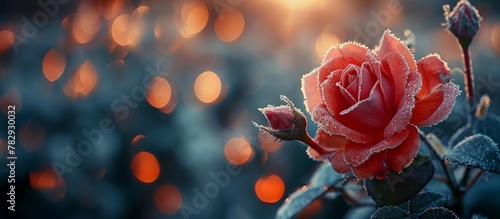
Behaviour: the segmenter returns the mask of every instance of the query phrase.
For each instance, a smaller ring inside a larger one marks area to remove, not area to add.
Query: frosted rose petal
[[[417,73],[410,73],[407,86],[406,86],[404,95],[398,107],[398,110],[394,116],[386,127],[384,131],[384,137],[389,137],[405,128],[410,122],[412,118],[412,111],[415,106],[415,96],[421,88],[421,76]]]
[[[341,72],[342,71],[338,70],[328,77],[320,86],[322,96],[324,103],[332,115],[338,115],[341,111],[345,109],[349,106],[346,102],[346,98],[345,98],[343,93],[340,88],[336,84],[340,81],[341,77]],[[345,96],[349,97],[348,91],[344,90]]]
[[[350,128],[346,126],[340,122],[332,115],[324,104],[316,106],[312,113],[312,120],[316,122],[320,129],[331,135],[341,135],[353,141],[361,143],[365,143],[371,140],[372,137]]]
[[[408,64],[402,55],[397,53],[387,53],[382,60],[382,66],[386,73],[392,80],[394,91],[391,96],[395,99],[390,101],[398,104],[401,100],[406,89],[406,85],[408,81],[408,76],[410,72],[409,69]]]
[[[349,57],[338,57],[336,58],[331,60],[326,64],[321,66],[318,71],[319,71],[318,80],[318,84],[322,84],[333,72],[338,71],[343,72],[346,67],[350,65],[361,66],[363,61],[361,60],[357,60],[353,58]]]
[[[367,161],[373,154],[381,152],[385,150],[396,148],[398,146],[405,140],[408,135],[408,130],[405,129],[399,133],[397,133],[393,136],[389,138],[383,139],[379,142],[376,142],[372,144],[368,143],[364,144],[352,142],[347,143],[345,150],[345,161],[350,165],[355,167],[360,165]]]
[[[311,113],[315,106],[319,105],[323,102],[319,88],[318,83],[318,68],[316,68],[309,73],[303,76],[301,82],[301,89],[303,93],[305,99],[304,103],[306,107],[306,111],[310,113]]]
[[[370,159],[368,160],[363,164],[359,166],[355,167],[351,167],[351,168],[353,172],[358,178],[365,179],[371,179],[377,176],[380,178],[388,171],[390,170],[390,167],[387,165],[385,160],[386,156],[386,152],[380,152],[382,153],[377,153],[370,157]]]
[[[384,107],[385,105],[384,100],[381,95],[381,91],[380,87],[377,82],[373,87],[371,91],[370,96],[364,100],[358,102],[346,109],[340,112],[340,115],[348,117],[351,121],[351,123],[359,123],[366,126],[371,127],[377,128],[384,127],[390,121],[391,117],[388,111]]]
[[[353,43],[347,42],[349,43],[345,43],[335,46],[333,46],[326,54],[323,60],[323,64],[324,64],[332,59],[335,59],[339,57],[350,57],[361,61],[365,58],[365,54],[370,50],[365,46],[357,43]]]
[[[431,54],[421,59],[417,62],[418,70],[422,77],[422,87],[421,91],[417,94],[417,98],[421,99],[423,98],[433,91],[433,89],[440,85],[445,83],[441,79],[440,75],[446,76],[450,75],[450,70],[445,62],[441,60],[440,56],[436,54]]]
[[[387,157],[387,161],[392,168],[398,173],[402,171],[406,166],[410,165],[413,160],[418,152],[420,142],[419,137],[418,130],[413,126],[409,125],[406,129],[410,131],[406,139],[397,147],[388,151]]]
[[[413,54],[409,51],[408,47],[404,45],[401,41],[390,33],[390,31],[385,31],[383,35],[381,43],[379,49],[379,56],[383,59],[386,54],[395,52],[400,54],[403,55],[408,64],[409,70],[411,72],[416,72],[417,68]]]
[[[335,153],[331,159],[330,160],[332,166],[335,171],[339,173],[346,173],[350,171],[351,169],[347,164],[344,159],[344,151],[340,151],[336,153]]]
[[[430,94],[424,99],[416,102],[416,106],[413,110],[413,116],[411,120],[411,123],[418,126],[430,126],[438,123],[444,120],[451,112],[455,103],[456,98],[460,92],[459,86],[451,82],[448,82]]]

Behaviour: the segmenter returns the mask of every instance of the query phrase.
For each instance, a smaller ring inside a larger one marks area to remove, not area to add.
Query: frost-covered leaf
[[[444,157],[449,161],[461,165],[477,168],[496,173],[500,173],[500,153],[499,149],[497,145],[492,139],[487,136],[480,134],[478,134],[467,138],[457,144],[450,155]]]
[[[392,174],[383,180],[366,180],[365,184],[368,194],[371,196],[378,206],[398,205],[410,199],[420,192],[423,187],[425,187],[432,178],[434,174],[434,166],[427,156],[417,155],[411,165],[407,167],[399,174]]]
[[[290,196],[280,208],[277,212],[276,219],[287,219],[292,217],[300,212],[312,202],[319,197],[325,192],[325,188],[321,187],[308,188],[304,187],[303,189],[300,189],[290,195]]]
[[[314,173],[310,180],[310,184],[304,187],[291,194],[285,203],[280,208],[277,213],[276,218],[282,219],[286,218],[290,218],[300,212],[312,202],[321,196],[325,193],[325,189],[331,186],[340,180],[344,178],[344,176],[334,171],[330,163],[322,163],[319,167]]]
[[[411,199],[409,203],[409,209],[410,213],[420,212],[432,207],[441,207],[447,204],[449,198],[450,197],[444,194],[431,192],[424,192],[420,194]]]
[[[408,218],[408,213],[403,210],[397,207],[393,206],[385,206],[383,207],[378,209],[370,218],[371,219],[397,219]]]
[[[320,165],[320,166],[315,172],[311,178],[310,183],[310,187],[317,187],[330,186],[334,184],[336,182],[344,178],[344,176],[334,171],[330,163],[329,162],[325,162]]]
[[[430,208],[426,210],[421,214],[418,217],[418,219],[437,219],[435,218],[444,219],[459,219],[459,217],[453,212],[445,208],[441,207],[433,207],[435,208]]]

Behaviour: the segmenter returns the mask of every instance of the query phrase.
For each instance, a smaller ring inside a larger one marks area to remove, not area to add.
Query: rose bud
[[[280,99],[287,103],[287,105],[277,106],[277,107],[269,105],[268,107],[262,108],[259,109],[266,117],[270,125],[270,127],[259,125],[254,123],[258,128],[268,132],[274,136],[280,139],[285,140],[299,140],[306,133],[305,129],[306,125],[306,119],[303,113],[293,105],[293,103],[285,96],[281,96]]]
[[[280,98],[283,101],[287,103],[287,105],[277,106],[270,106],[263,108],[258,109],[264,114],[270,125],[270,127],[260,125],[254,122],[253,123],[256,127],[267,132],[271,134],[277,138],[283,140],[298,140],[313,148],[318,153],[318,157],[324,154],[328,154],[328,152],[317,144],[307,133],[306,128],[307,121],[304,114],[297,108],[294,105],[287,97],[282,95]]]
[[[459,41],[463,41],[469,43],[480,28],[480,24],[481,18],[476,8],[470,4],[469,0],[462,0],[458,2],[458,3],[450,13],[449,8],[449,4],[444,6],[445,13],[444,13],[447,24],[447,28]]]

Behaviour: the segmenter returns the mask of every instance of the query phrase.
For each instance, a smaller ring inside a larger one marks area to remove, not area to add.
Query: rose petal
[[[377,142],[372,142],[361,144],[363,143],[348,142],[345,148],[345,153],[344,158],[347,163],[352,166],[358,166],[362,164],[368,160],[373,154],[381,152],[385,150],[396,148],[398,146],[405,140],[408,135],[408,130],[405,129],[399,133],[397,133],[393,136],[389,138],[383,139]]]
[[[430,126],[438,123],[444,120],[451,112],[455,103],[455,100],[459,93],[460,93],[459,86],[451,82],[449,82],[441,86],[440,86],[427,96],[426,98],[416,101],[412,116],[411,123],[417,126]]]
[[[377,81],[373,87],[370,94],[368,98],[358,102],[346,109],[340,112],[340,115],[348,117],[353,123],[357,122],[368,127],[374,128],[378,128],[385,127],[390,120],[391,120],[391,116],[385,106],[384,100],[381,95],[382,91]],[[339,86],[339,84],[336,85]]]
[[[328,159],[324,157],[321,154],[312,148],[311,147],[307,147],[306,152],[311,159],[319,161],[325,161]]]
[[[409,125],[406,129],[410,131],[406,139],[397,147],[388,151],[387,157],[386,159],[389,164],[395,171],[399,173],[406,167],[411,164],[411,163],[417,154],[419,149],[419,145],[420,143],[418,131],[416,127]]]
[[[344,88],[340,86],[337,87],[339,88],[342,95],[348,106],[349,105],[353,105],[355,104],[357,100],[355,98],[351,93],[351,92]]]
[[[323,102],[321,94],[319,89],[318,78],[318,68],[316,68],[309,73],[303,76],[301,82],[302,86],[301,87],[304,97],[305,100],[304,103],[306,107],[306,111],[310,113],[311,113],[315,106],[319,105]]]
[[[314,141],[323,148],[329,151],[333,151],[334,153],[330,161],[335,171],[342,173],[350,172],[350,168],[343,159],[344,153],[343,151],[345,146],[349,140],[346,137],[338,135],[330,135],[320,129],[319,128],[315,135]],[[312,149],[309,150],[313,151],[311,155],[316,155],[317,152]]]
[[[338,70],[333,73],[320,85],[320,89],[322,96],[324,102],[330,112],[334,115],[338,115],[341,111],[345,109],[349,106],[346,102],[347,97],[344,100],[344,95],[341,90],[336,84],[341,78],[342,70]],[[348,91],[344,90],[349,97]]]
[[[341,70],[342,71],[348,67],[349,65],[360,66],[361,66],[363,60],[358,60],[354,58],[350,57],[337,57],[333,59],[324,64],[319,68],[318,83],[319,84],[323,83],[331,74],[337,70]]]
[[[346,173],[350,171],[351,171],[351,169],[346,163],[344,159],[344,151],[340,151],[336,153],[335,153],[331,159],[330,158],[330,162],[334,170],[339,173]]]
[[[392,78],[392,83],[394,91],[391,93],[394,99],[388,101],[396,104],[400,103],[402,97],[405,91],[406,85],[408,80],[408,76],[410,72],[409,69],[408,64],[402,54],[394,53],[388,53],[383,57],[382,61],[382,69],[383,69],[382,73],[384,73],[390,78]]]
[[[412,119],[412,115],[415,115],[415,113],[412,114],[412,110],[414,109],[415,105],[415,95],[419,92],[422,83],[419,73],[411,72],[408,78],[408,82],[405,88],[405,92],[403,97],[398,107],[398,110],[384,130],[384,137],[389,137],[405,128],[409,124]]]
[[[377,176],[377,178],[385,178],[383,177],[390,169],[390,168],[386,162],[385,160],[387,155],[386,156],[386,152],[382,152],[380,153],[374,154],[372,157],[363,164],[359,166],[355,167],[351,167],[353,172],[356,176],[357,177],[363,179],[371,179]]]
[[[371,140],[373,138],[370,136],[350,128],[346,126],[337,120],[330,112],[327,108],[325,104],[320,104],[313,109],[312,116],[312,120],[317,123],[320,129],[331,135],[341,135],[355,142],[365,143]]]
[[[330,135],[320,129],[318,129],[314,138],[314,142],[315,142],[323,148],[328,151],[342,151],[349,140],[345,137],[340,135]]]
[[[445,62],[441,59],[439,55],[435,54],[431,54],[421,59],[417,62],[418,70],[422,77],[422,87],[421,91],[417,94],[417,98],[422,99],[430,93],[438,86],[445,83],[441,79],[440,75],[446,76],[450,75],[450,70]]]
[[[377,80],[376,75],[371,71],[372,67],[369,63],[363,63],[358,79],[358,86],[359,84],[358,90],[358,94],[357,101],[360,101],[365,99],[369,97],[371,89],[372,89]]]
[[[400,40],[391,34],[389,30],[388,30],[384,32],[380,45],[378,53],[381,58],[383,59],[386,54],[395,52],[400,54],[404,56],[405,59],[408,64],[409,70],[411,72],[416,72],[417,68],[413,54],[409,51],[408,47],[403,44]]]
[[[326,54],[323,60],[323,64],[327,63],[328,62],[333,59],[335,59],[339,57],[348,57],[353,58],[356,60],[360,60],[361,63],[365,57],[365,55],[369,50],[366,46],[356,43],[348,42],[335,46],[333,46]]]

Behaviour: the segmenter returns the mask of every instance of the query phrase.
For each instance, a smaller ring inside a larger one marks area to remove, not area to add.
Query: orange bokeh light
[[[215,73],[211,71],[205,71],[196,78],[194,85],[194,91],[196,96],[201,102],[206,103],[211,103],[217,100],[221,93],[222,89],[222,83],[218,75]]]
[[[148,87],[148,91],[146,97],[147,101],[154,107],[159,109],[167,105],[171,98],[172,90],[172,89],[169,83],[165,78],[158,76],[152,79],[152,84]]]
[[[258,141],[262,148],[267,151],[270,152],[274,152],[278,150],[283,144],[283,141],[280,140],[264,131],[260,131],[258,134]]]
[[[285,186],[283,181],[279,176],[275,175],[271,175],[269,176],[260,178],[256,183],[255,186],[255,191],[257,196],[262,202],[269,203],[275,203],[279,201],[282,197],[284,193],[285,189]]]
[[[154,155],[148,152],[140,152],[134,156],[133,160],[131,165],[132,171],[139,181],[146,183],[150,183],[154,181],[158,178],[160,171],[160,167],[158,161]]]
[[[57,80],[63,73],[65,68],[66,63],[66,59],[65,56],[55,49],[52,49],[48,51],[43,60],[42,67],[43,72],[45,77],[51,82],[53,82]]]
[[[14,43],[15,41],[14,34],[9,30],[2,30],[0,33],[0,53],[2,53],[9,49]]]
[[[496,51],[498,53],[500,53],[500,24],[496,24],[498,25],[495,25],[493,29],[492,28],[491,39],[492,46]]]
[[[138,143],[143,139],[145,138],[145,136],[141,134],[139,135],[138,135],[135,137],[133,139],[131,143],[132,146],[137,144]]]
[[[177,105],[177,94],[174,89],[171,89],[171,93],[169,102],[163,107],[159,109],[162,112],[167,114],[172,112],[175,108]]]
[[[97,74],[96,70],[94,66],[90,61],[91,60],[86,60],[80,67],[77,71],[73,80],[75,85],[74,90],[79,93],[85,96],[91,93],[95,87],[97,82]]]
[[[219,15],[215,22],[214,26],[216,34],[221,41],[227,42],[231,42],[237,39],[242,33],[244,29],[245,25],[245,20],[243,16],[240,11],[236,10],[226,10]]]
[[[180,209],[182,202],[182,198],[181,194],[178,189],[174,186],[170,185],[167,184],[162,186],[157,189],[154,195],[154,199],[156,207],[162,212],[166,214],[172,214],[176,212]]]
[[[72,33],[73,37],[78,43],[83,44],[88,42],[92,40],[96,35],[101,28],[100,15],[96,8],[93,4],[88,2],[84,2],[79,6],[78,11],[73,21],[72,26]]]
[[[41,149],[45,141],[45,132],[43,126],[39,123],[33,120],[29,120],[29,121],[24,123],[21,127],[19,133],[19,139],[22,146],[26,151],[31,152],[35,152]]]
[[[249,160],[253,154],[253,150],[248,140],[242,137],[236,137],[238,138],[233,138],[229,140],[226,144],[224,148],[224,153],[227,160],[231,163],[236,165],[240,165],[244,164],[249,161]]]
[[[331,32],[326,28],[325,28],[322,33],[318,37],[315,44],[315,51],[318,58],[321,61],[326,53],[331,47],[336,45],[342,42],[342,40],[338,36]]]
[[[29,179],[31,186],[34,190],[38,190],[43,191],[47,198],[53,201],[57,201],[61,199],[65,196],[66,192],[66,185],[63,179],[59,180],[56,174],[52,168],[47,168],[41,171],[29,172]]]
[[[209,13],[205,3],[198,1],[183,3],[180,16],[180,24],[178,25],[179,31],[183,37],[189,38],[198,33],[202,31],[205,27],[208,21]]]
[[[122,46],[128,45],[128,35],[130,31],[129,22],[130,24],[130,15],[126,14],[123,14],[119,16],[113,21],[111,28],[111,35],[114,41],[118,44]]]

